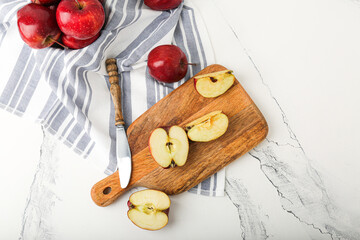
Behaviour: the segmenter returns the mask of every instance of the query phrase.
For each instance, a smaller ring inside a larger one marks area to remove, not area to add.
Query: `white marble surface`
[[[272,0],[193,0],[197,5],[207,25],[218,63],[233,69],[238,79],[264,114],[269,124],[269,134],[266,140],[248,154],[237,160],[227,168],[226,197],[211,198],[185,193],[171,197],[172,205],[169,225],[161,231],[149,232],[136,227],[126,218],[126,200],[134,189],[108,208],[101,208],[92,203],[89,191],[93,184],[104,177],[101,171],[76,155],[36,125],[1,111],[0,140],[0,190],[0,239],[218,239],[360,239],[360,154],[357,148],[359,144],[360,91],[360,0]]]

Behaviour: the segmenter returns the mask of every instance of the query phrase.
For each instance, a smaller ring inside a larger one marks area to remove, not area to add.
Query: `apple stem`
[[[50,40],[58,44],[64,48],[64,49],[68,49],[69,48],[56,40],[52,38],[50,38]]]
[[[195,66],[198,64],[194,63],[189,63],[186,65],[190,65]]]
[[[82,9],[82,7],[78,0],[75,0],[77,3],[79,7],[79,9]]]
[[[170,165],[171,168],[173,168],[177,165],[176,164],[174,161],[173,159]]]

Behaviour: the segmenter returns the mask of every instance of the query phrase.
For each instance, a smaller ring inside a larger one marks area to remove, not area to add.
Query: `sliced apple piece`
[[[186,132],[182,128],[178,126],[173,126],[169,128],[158,128],[153,131],[150,136],[149,141],[149,148],[153,158],[158,164],[164,168],[179,166],[183,166],[186,162],[189,150],[189,144]],[[165,129],[169,129],[168,133]]]
[[[225,133],[228,127],[228,118],[225,114],[220,111],[214,111],[201,117],[193,121],[186,125],[187,133],[190,140],[200,142],[206,142],[217,139]]]
[[[147,189],[133,193],[129,198],[128,205],[129,209],[127,213],[129,219],[137,226],[144,229],[149,230],[158,230],[166,226],[168,222],[168,216],[169,210],[171,203],[170,198],[163,192],[156,190]]]
[[[223,94],[234,84],[235,78],[232,71],[230,70],[223,70],[225,71],[221,71],[203,75],[196,76],[194,79],[195,87],[198,93],[204,97],[207,98],[213,98],[219,96]]]

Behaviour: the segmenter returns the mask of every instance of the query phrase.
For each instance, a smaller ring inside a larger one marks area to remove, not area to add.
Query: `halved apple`
[[[227,116],[221,111],[214,111],[207,114],[193,121],[186,125],[187,134],[190,140],[200,142],[207,142],[218,138],[224,134],[227,130],[229,121]]]
[[[173,126],[169,128],[158,128],[153,131],[150,136],[149,141],[149,148],[153,158],[158,164],[164,168],[179,166],[183,166],[186,162],[189,150],[189,144],[187,136],[185,130],[178,126]],[[168,133],[165,129],[169,129]]]
[[[171,202],[169,197],[163,192],[156,190],[147,189],[133,193],[130,197],[128,203],[129,209],[127,213],[129,219],[137,226],[144,229],[149,230],[158,230],[166,226],[168,222],[168,215]]]
[[[196,76],[194,79],[195,87],[198,93],[204,97],[207,98],[213,98],[221,95],[227,91],[233,84],[235,80],[235,78],[233,74],[233,71],[229,70],[223,70],[225,71],[221,71],[203,75]]]

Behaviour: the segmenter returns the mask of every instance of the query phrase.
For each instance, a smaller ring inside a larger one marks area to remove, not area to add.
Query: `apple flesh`
[[[183,166],[186,162],[189,150],[189,144],[187,136],[185,131],[181,127],[177,126],[170,127],[168,132],[163,128],[158,128],[153,131],[150,136],[149,141],[149,148],[152,156],[157,163],[164,168],[179,166]]]
[[[234,84],[235,78],[232,71],[230,70],[223,70],[225,71],[221,71],[208,74],[204,75],[196,76],[194,80],[195,87],[198,93],[204,97],[209,98],[213,98],[219,96],[223,94]]]
[[[95,41],[100,35],[100,32],[93,37],[89,39],[83,40],[79,40],[70,36],[64,35],[62,35],[62,38],[61,38],[64,45],[72,49],[78,49],[83,48],[89,45]]]
[[[217,139],[224,134],[227,130],[229,121],[226,115],[220,111],[214,111],[199,118],[193,121],[186,125],[187,133],[190,140],[198,142],[206,142]]]
[[[61,32],[58,26],[56,21],[55,12],[47,7],[35,3],[31,3],[26,5],[17,12],[17,23],[20,35],[24,42],[32,48],[39,49],[45,48],[50,46],[60,38]]]
[[[99,33],[105,21],[105,15],[103,7],[99,0],[62,0],[59,4],[57,8],[56,15],[56,19],[61,31],[66,35],[75,38],[79,40],[85,40],[93,37]]]
[[[144,0],[144,4],[151,8],[151,9],[155,10],[159,10],[163,11],[164,10],[168,10],[173,9],[177,7],[181,4],[182,0]]]
[[[160,191],[148,189],[132,193],[129,199],[128,204],[129,209],[127,213],[129,219],[137,226],[143,229],[150,230],[158,230],[166,226],[168,222],[168,215],[171,203],[170,198],[164,193]]]
[[[188,66],[188,62],[186,56],[182,50],[178,47],[174,45],[162,45],[155,48],[149,53],[147,65],[149,70],[149,73],[152,77],[161,82],[170,83],[176,82],[184,78],[187,72]]]

